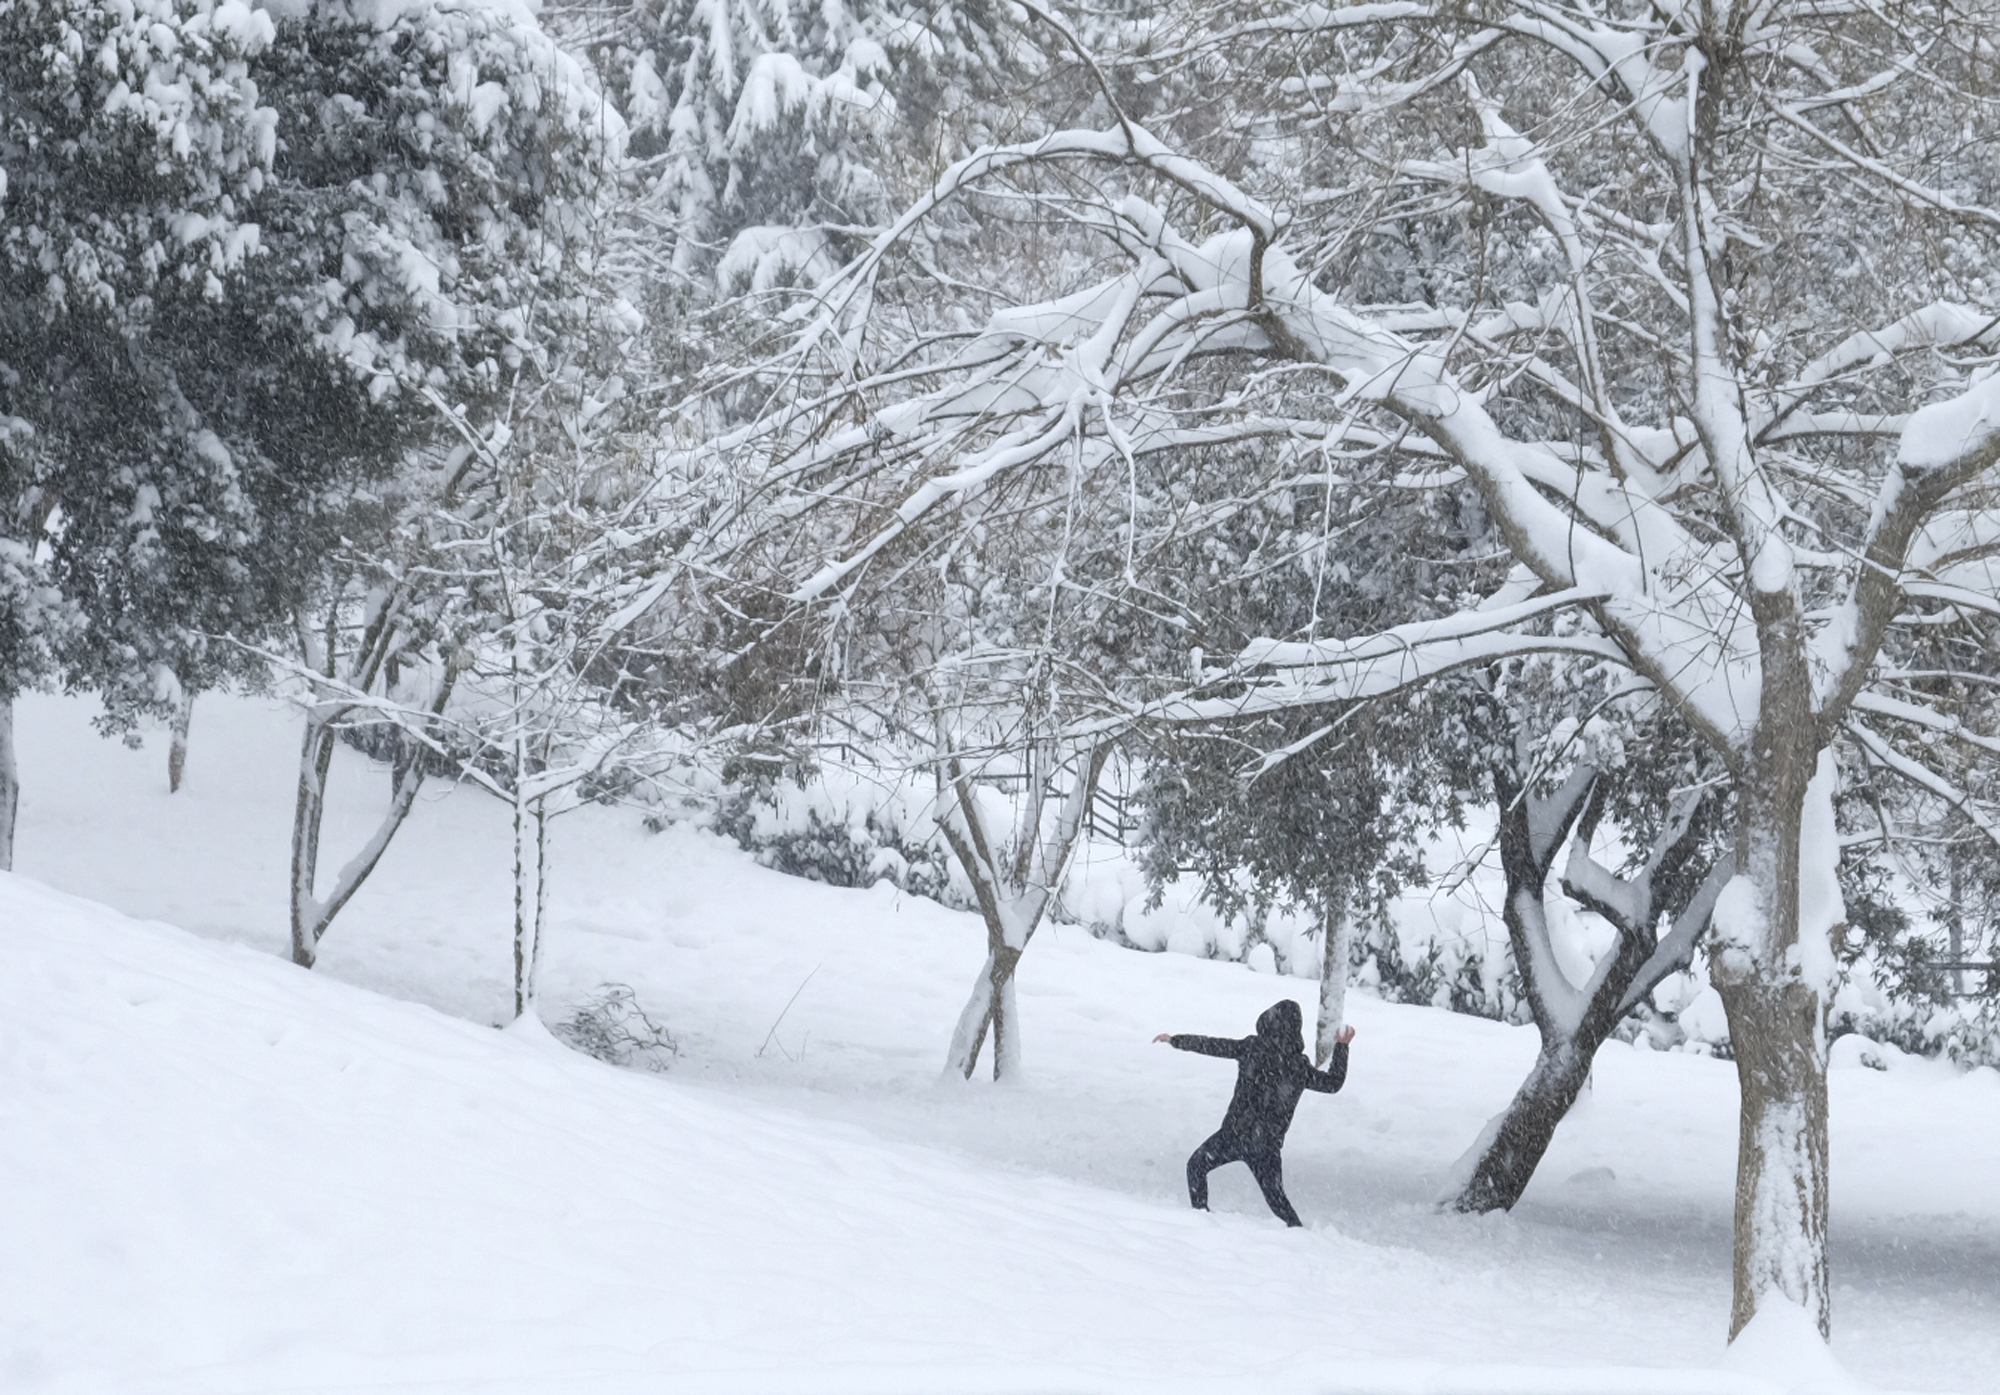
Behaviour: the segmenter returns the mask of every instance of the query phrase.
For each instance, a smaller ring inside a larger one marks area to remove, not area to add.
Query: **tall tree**
[[[233,458],[180,390],[185,344],[164,343],[184,314],[214,305],[258,246],[259,230],[243,211],[267,183],[276,113],[262,104],[249,65],[273,37],[268,15],[239,5],[160,0],[115,6],[91,0],[9,0],[0,10],[0,453],[0,813],[0,868],[11,865],[18,782],[13,758],[11,705],[17,693],[55,674],[85,618],[79,600],[114,576],[165,565],[175,527],[225,538],[240,530],[246,510]],[[107,635],[102,660],[113,665],[132,659]]]
[[[538,408],[576,426],[610,404],[570,400],[562,389],[579,379],[606,389],[605,342],[630,336],[630,309],[593,279],[625,132],[585,69],[525,15],[452,0],[401,8],[383,23],[332,0],[284,23],[258,74],[279,115],[274,175],[258,207],[267,224],[268,323],[306,327],[298,352],[338,374],[347,388],[331,432],[297,431],[301,451],[357,440],[375,483],[348,494],[339,549],[284,561],[286,617],[309,693],[293,834],[291,929],[294,960],[309,967],[333,918],[370,873],[405,818],[431,763],[411,748],[396,762],[392,800],[377,830],[320,895],[319,835],[334,744],[354,724],[381,726],[437,754],[458,676],[474,666],[486,589],[469,583],[457,561],[466,527],[487,516],[519,458],[505,444]],[[396,691],[414,675],[430,676],[420,697]],[[301,414],[315,402],[292,397],[279,405]]]

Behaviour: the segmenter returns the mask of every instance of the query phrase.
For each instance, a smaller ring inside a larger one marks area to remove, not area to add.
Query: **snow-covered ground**
[[[629,812],[589,808],[558,824],[546,1015],[604,981],[628,983],[684,1053],[666,1076],[603,1067],[531,1032],[492,1032],[508,1002],[510,895],[505,809],[484,796],[434,785],[372,880],[335,923],[312,975],[283,963],[285,873],[297,726],[276,704],[206,697],[196,711],[187,787],[169,797],[159,741],[138,752],[95,737],[84,704],[31,696],[18,705],[24,788],[17,868],[0,891],[0,1391],[243,1392],[403,1388],[442,1392],[783,1391],[1775,1391],[1784,1385],[1717,1365],[1728,1304],[1736,1085],[1726,1062],[1613,1045],[1518,1210],[1476,1219],[1431,1210],[1443,1173],[1515,1087],[1534,1051],[1531,1031],[1352,997],[1358,1039],[1347,1090],[1304,1101],[1287,1155],[1287,1183],[1309,1229],[1288,1233],[1266,1214],[1243,1168],[1218,1172],[1213,1216],[1186,1211],[1180,1163],[1220,1117],[1230,1066],[1149,1044],[1158,1030],[1240,1034],[1263,1005],[1314,985],[1173,954],[1139,955],[1058,926],[1040,935],[1020,971],[1029,1083],[940,1083],[944,1041],[982,952],[973,918],[885,891],[837,891],[770,873],[714,839],[684,830],[649,836]],[[1856,1378],[1901,1390],[2000,1391],[2000,1074],[1904,1060],[1865,1070],[1850,1038],[1833,1078],[1835,1353]],[[339,864],[386,795],[386,775],[346,751],[337,762],[325,857]]]

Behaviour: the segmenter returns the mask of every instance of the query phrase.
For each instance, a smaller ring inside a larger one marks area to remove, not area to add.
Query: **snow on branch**
[[[1878,733],[1857,719],[1849,718],[1845,729],[1873,759],[1917,788],[1934,795],[1962,815],[1990,841],[2000,848],[2000,822],[1966,790],[1936,770],[1906,755]]]
[[[1574,588],[1491,610],[1484,609],[1457,613],[1442,619],[1408,624],[1356,639],[1291,642],[1265,638],[1252,640],[1239,653],[1228,678],[1260,668],[1328,670],[1369,663],[1427,646],[1443,645],[1505,629],[1604,599],[1604,592]]]
[[[1955,492],[2000,463],[2000,374],[1980,379],[1958,395],[1914,411],[1902,432],[1896,456],[1878,486],[1861,548],[1862,561],[1846,598],[1816,642],[1816,696],[1823,723],[1837,724],[1866,684],[1870,663],[1906,597],[1922,591],[1982,610],[1991,608],[1991,598],[1970,587],[1954,598],[1949,582],[1911,580],[1906,573],[1913,564],[1948,562],[1955,550],[1980,560],[2000,538],[2000,521],[1991,509],[1971,510],[1943,520],[1938,516]]]
[[[1576,589],[1494,609],[1460,612],[1442,619],[1402,625],[1347,640],[1292,642],[1263,639],[1246,646],[1228,668],[1204,678],[1203,688],[1234,687],[1239,691],[1209,698],[1187,693],[1148,705],[1137,715],[1150,720],[1181,724],[1209,723],[1304,706],[1353,702],[1397,692],[1454,670],[1534,653],[1553,653],[1621,665],[1627,661],[1623,650],[1611,640],[1591,633],[1545,634],[1523,633],[1518,626],[1602,599],[1597,593]]]

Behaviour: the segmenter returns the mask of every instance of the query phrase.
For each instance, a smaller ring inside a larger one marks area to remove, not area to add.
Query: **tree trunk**
[[[314,965],[319,928],[315,888],[320,834],[324,809],[325,785],[333,754],[334,734],[328,725],[308,719],[302,746],[291,853],[290,910],[291,952],[293,963],[309,969]]]
[[[524,798],[525,763],[517,753],[513,801],[514,875],[514,1014],[517,1019],[532,1011],[537,998],[546,908],[546,807],[542,798]]]
[[[1557,854],[1580,824],[1586,847],[1596,819],[1598,782],[1588,767],[1577,768],[1553,800],[1538,799],[1510,768],[1495,769],[1495,786],[1500,805],[1501,859],[1507,882],[1502,915],[1541,1042],[1536,1062],[1507,1108],[1494,1118],[1455,1167],[1452,1189],[1441,1204],[1460,1212],[1479,1213],[1515,1206],[1537,1169],[1557,1129],[1587,1081],[1596,1049],[1624,1015],[1616,1007],[1647,958],[1645,938],[1651,927],[1650,890],[1643,925],[1620,925],[1619,943],[1594,979],[1589,996],[1568,983],[1550,945],[1545,902],[1547,878]]]
[[[194,698],[193,691],[183,688],[175,706],[171,725],[168,758],[168,769],[170,793],[176,793],[182,784],[186,760],[188,735]]]
[[[340,870],[326,899],[316,898],[318,855],[326,785],[337,733],[328,720],[308,721],[294,825],[291,899],[293,961],[308,969],[314,964],[317,943],[331,923],[373,871],[411,809],[425,777],[423,763],[414,762],[405,768],[393,791],[390,804],[369,839]],[[431,715],[441,714],[454,683],[457,669],[449,667]]]
[[[19,779],[14,737],[14,701],[11,695],[0,695],[0,871],[12,871],[14,842],[19,800]]]
[[[1599,1039],[1545,1041],[1532,1070],[1504,1112],[1493,1121],[1460,1166],[1462,1178],[1451,1208],[1471,1213],[1510,1209],[1519,1201],[1561,1123],[1587,1082]]]
[[[515,777],[512,805],[514,902],[513,947],[514,991],[514,1018],[519,1019],[527,1013],[532,999],[531,965],[534,951],[532,940],[534,928],[530,906],[532,898],[528,885],[529,861],[527,854],[527,817],[521,786],[522,772],[517,742]]]
[[[989,955],[954,1032],[945,1070],[971,1078],[989,1026],[994,1038],[994,1080],[1012,1078],[1020,1070],[1019,1022],[1014,977],[1020,958],[1060,889],[1083,826],[1109,747],[1101,744],[1083,753],[1077,781],[1065,800],[1055,833],[1044,841],[1041,816],[1050,768],[1048,751],[1037,746],[1031,753],[1035,768],[1011,845],[1000,845],[986,828],[969,783],[954,757],[947,756],[938,771],[942,804],[937,826],[970,880],[987,930]]]
[[[1952,990],[1955,996],[1965,997],[1964,969],[1960,967],[1965,957],[1963,929],[1964,871],[1965,859],[1960,849],[1953,847],[1948,854],[1950,871],[1949,900],[1945,919],[1948,933],[1948,955],[1955,966],[1952,970]]]
[[[1021,1039],[1015,971],[1021,956],[1020,951],[1006,951],[997,959],[994,966],[993,1055],[993,1077],[996,1082],[1018,1078],[1021,1068]]]
[[[534,926],[533,950],[528,965],[528,976],[531,993],[538,991],[540,968],[545,947],[548,876],[547,861],[547,827],[548,817],[545,799],[539,798],[534,803],[535,857],[534,887],[535,895],[533,908]]]
[[[1331,1057],[1337,1036],[1345,1020],[1345,997],[1351,962],[1354,927],[1343,898],[1337,896],[1330,898],[1327,910],[1315,1037],[1315,1061],[1323,1069]]]
[[[955,1027],[948,1054],[946,1069],[970,1080],[991,1021],[992,989],[994,961],[990,952],[979,972],[968,1000]]]
[[[955,1029],[946,1068],[970,1080],[990,1027],[994,1039],[993,1068],[995,1081],[1012,1077],[1020,1067],[1019,1029],[1014,975],[1023,951],[990,942],[989,953]]]
[[[1810,802],[1825,804],[1816,842],[1831,841],[1833,763],[1786,729],[1760,734],[1760,768],[1742,796],[1736,864],[1739,870],[1718,905],[1714,979],[1727,1013],[1741,1094],[1730,1337],[1735,1338],[1773,1295],[1806,1311],[1824,1337],[1830,1335],[1830,1282],[1827,1237],[1828,1172],[1825,1019],[1830,959],[1823,926],[1802,923],[1802,835]],[[1807,849],[1818,864],[1838,855],[1831,847]],[[1821,882],[1832,877],[1831,864],[1813,868]]]
[[[1752,982],[1723,989],[1742,1094],[1735,1216],[1734,1292],[1730,1332],[1733,1341],[1774,1291],[1813,1317],[1823,1337],[1830,1334],[1830,1282],[1827,1237],[1828,1173],[1828,1111],[1822,997],[1809,986],[1795,981],[1781,985]]]

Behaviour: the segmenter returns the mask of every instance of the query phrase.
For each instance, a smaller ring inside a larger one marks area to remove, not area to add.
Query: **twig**
[[[816,965],[790,997],[756,1053],[754,1058],[761,1058],[771,1043],[784,1017],[808,984],[823,965]]]

